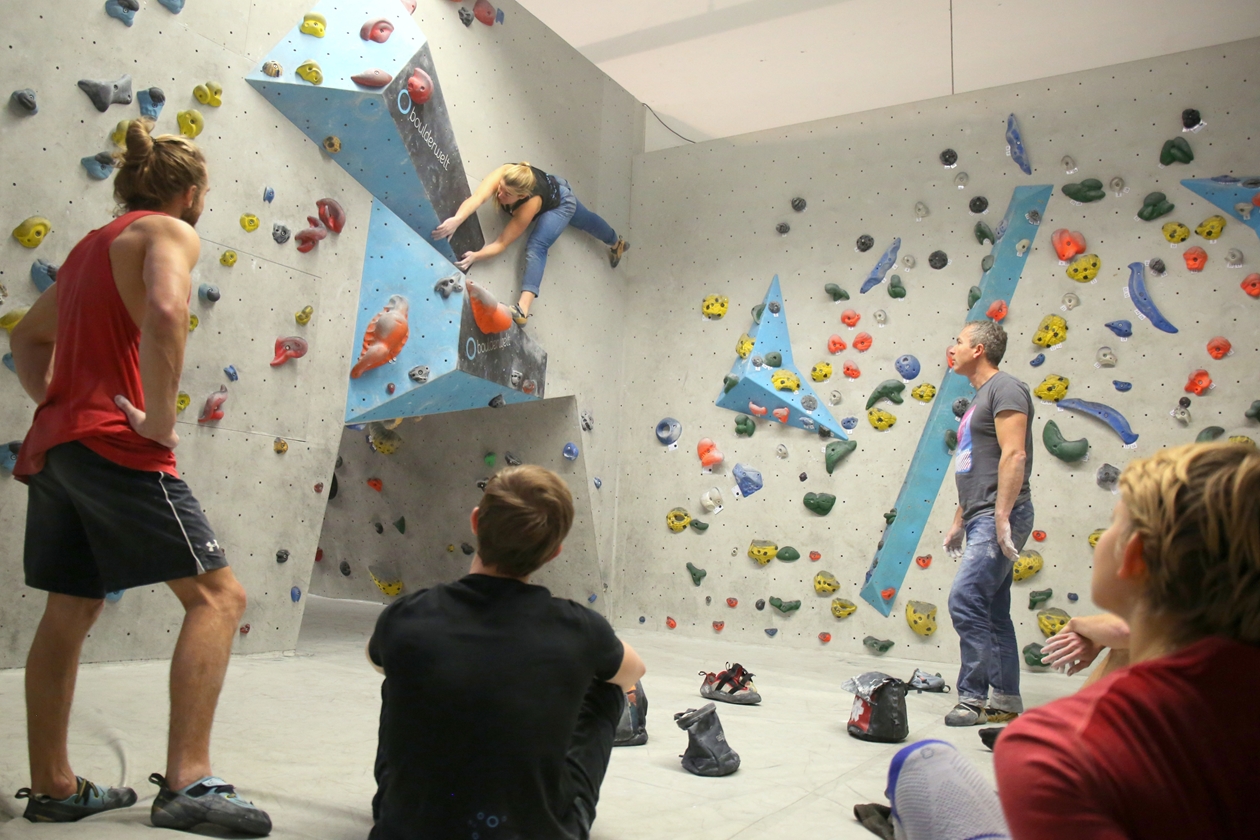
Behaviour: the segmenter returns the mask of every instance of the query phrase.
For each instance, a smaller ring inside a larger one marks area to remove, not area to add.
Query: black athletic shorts
[[[198,502],[183,481],[158,471],[138,471],[118,465],[76,441],[56,446],[46,453],[45,468],[29,477],[24,563],[26,585],[39,590],[86,598],[103,598],[105,593],[193,576],[227,566],[227,560]]]

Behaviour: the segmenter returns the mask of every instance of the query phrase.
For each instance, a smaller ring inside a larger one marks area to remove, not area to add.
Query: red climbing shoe
[[[737,663],[733,665],[727,662],[727,669],[716,674],[711,672],[698,672],[705,678],[700,688],[700,695],[706,699],[742,705],[753,705],[761,702],[761,698],[752,681],[753,675]]]

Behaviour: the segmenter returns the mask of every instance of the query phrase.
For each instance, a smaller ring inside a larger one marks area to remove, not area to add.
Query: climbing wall
[[[564,445],[581,440],[578,400],[571,396],[537,402],[407,419],[392,430],[400,438],[396,449],[385,455],[372,446],[365,430],[347,429],[343,434],[337,496],[329,501],[311,586],[316,595],[388,602],[398,591],[409,592],[458,578],[467,571],[471,558],[465,550],[475,546],[468,515],[482,497],[478,483],[508,464],[509,457],[555,470],[566,480],[574,496],[575,522],[560,557],[533,578],[557,595],[589,603],[604,612],[603,588],[591,510],[591,496],[596,493],[580,449],[573,461],[563,456]]]
[[[631,290],[627,310],[624,434],[613,605],[615,621],[673,632],[856,652],[867,636],[894,642],[893,654],[943,663],[958,661],[946,600],[957,565],[940,547],[957,502],[945,432],[958,427],[951,402],[974,393],[968,383],[945,369],[945,352],[967,316],[983,317],[998,300],[1009,305],[1005,369],[1034,387],[1052,373],[1069,379],[1068,399],[1103,404],[1123,416],[1139,439],[1130,447],[1101,420],[1035,397],[1033,489],[1042,571],[1014,586],[1013,607],[1020,645],[1041,641],[1038,610],[1090,613],[1090,533],[1108,524],[1116,496],[1096,483],[1097,470],[1193,439],[1207,426],[1256,439],[1260,425],[1243,415],[1260,395],[1260,301],[1239,287],[1260,265],[1260,241],[1233,204],[1252,201],[1260,175],[1251,110],[1260,65],[1254,40],[1098,70],[642,155],[634,169],[634,219],[643,283]],[[825,452],[830,439],[763,417],[724,411],[724,377],[747,368],[736,347],[770,311],[754,313],[777,274],[796,369],[857,446],[827,474]],[[1101,264],[1095,279],[1073,280],[1051,244],[1060,228],[1079,232]],[[1087,459],[1069,464],[1050,455],[1041,439],[1051,418],[1067,440],[1088,439]],[[1140,263],[1150,301],[1178,330],[1166,332],[1136,312],[1140,289],[1129,295],[1131,263]],[[929,638],[912,633],[905,615],[910,600],[934,603],[938,628]],[[1067,341],[1047,348],[1031,343],[1044,317],[1066,320]],[[1231,175],[1216,206],[1180,181]],[[1027,175],[1008,153],[1008,116],[1014,112],[1031,170]],[[1160,191],[1176,209],[1152,222],[1136,218],[1148,194]],[[737,463],[760,472],[764,486],[747,496],[735,494]],[[709,527],[671,532],[666,515],[677,506]],[[1101,180],[1100,201],[1074,201],[1062,187]],[[666,416],[681,422],[682,434],[672,447],[660,443],[653,431]],[[710,471],[701,467],[696,445],[711,438],[725,459]],[[1186,140],[1193,162],[1159,161],[1167,140]],[[704,317],[701,304],[710,294],[729,297],[729,312],[722,318]],[[1192,232],[1215,213],[1228,220],[1217,240]],[[805,507],[806,493],[838,497],[826,516]],[[1201,396],[1186,392],[1187,379],[1206,369],[1214,385]],[[1189,239],[1170,244],[1160,230],[1170,220],[1187,225]],[[824,570],[836,577],[838,591],[819,595],[812,582]],[[1191,272],[1183,258],[1192,246],[1207,252],[1207,266]],[[1232,354],[1215,359],[1208,343],[1219,335],[1232,343]],[[1204,125],[1185,131],[1182,110],[1199,109]],[[896,361],[914,355],[922,370],[904,378]],[[857,606],[846,618],[832,615],[833,597]],[[1054,592],[1037,610],[1027,608],[1031,590]],[[765,540],[764,565],[748,556],[752,540]],[[1114,367],[1095,366],[1104,345],[1118,357]],[[1183,423],[1170,414],[1188,396],[1190,417]],[[1127,340],[1104,325],[1131,321]],[[753,425],[752,437],[736,432],[736,422]],[[949,168],[940,159],[946,148],[957,153]],[[706,574],[695,584],[687,564]]]
[[[279,114],[244,80],[315,4],[298,0],[189,0],[177,16],[159,3],[144,3],[130,26],[108,15],[101,4],[56,6],[9,20],[0,71],[11,89],[35,88],[39,110],[31,117],[10,106],[0,113],[0,150],[17,165],[0,187],[6,232],[34,214],[52,221],[52,233],[32,252],[8,236],[0,246],[0,316],[30,304],[38,294],[28,272],[36,257],[59,264],[80,236],[108,221],[113,205],[110,182],[91,180],[80,160],[114,148],[109,137],[119,120],[139,117],[138,103],[116,104],[101,114],[75,85],[79,79],[116,79],[129,72],[136,92],[157,85],[166,95],[157,130],[177,133],[177,112],[198,109],[206,127],[197,140],[209,159],[212,186],[201,222],[202,256],[192,283],[218,286],[219,301],[191,300],[199,324],[189,338],[182,388],[192,404],[180,417],[179,468],[204,507],[250,597],[238,652],[292,649],[296,639],[344,424],[360,282],[373,199],[325,150]],[[474,180],[497,164],[522,158],[567,177],[581,199],[624,232],[629,219],[629,173],[643,131],[632,99],[516,5],[504,5],[501,23],[463,25],[454,4],[425,4],[417,11],[467,172]],[[612,273],[601,244],[570,233],[554,249],[530,334],[553,355],[546,396],[580,395],[599,422],[594,433],[571,433],[593,473],[615,469],[612,430],[619,416],[616,385],[622,288],[633,262]],[[85,648],[86,661],[168,656],[182,616],[175,599],[161,586],[127,592],[108,606]],[[0,668],[22,664],[44,597],[22,585],[21,551],[26,491],[17,481],[0,481],[0,525],[9,536],[0,563]],[[34,410],[12,374],[0,370],[0,441],[22,439]],[[325,196],[340,202],[349,221],[307,253],[297,253],[294,239]],[[520,250],[477,268],[477,279],[504,297],[516,295]],[[596,493],[589,518],[601,551],[611,557],[612,505]],[[308,340],[308,355],[272,369],[275,340],[290,335]],[[201,426],[195,421],[207,396],[222,385],[230,390],[222,420]],[[211,80],[223,86],[219,108],[197,101],[193,88]],[[487,239],[498,235],[503,220],[485,208],[480,217]],[[260,229],[248,233],[239,222],[245,212],[259,216]],[[277,222],[291,230],[289,242],[278,244],[270,233]],[[313,317],[303,326],[294,315],[308,305]],[[238,255],[234,266],[219,264],[227,249]],[[283,455],[273,450],[278,437],[288,445]]]

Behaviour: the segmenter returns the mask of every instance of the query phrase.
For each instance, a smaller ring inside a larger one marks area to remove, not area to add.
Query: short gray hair
[[[1000,324],[991,320],[990,319],[968,321],[963,329],[971,329],[970,342],[972,346],[978,345],[983,346],[985,359],[995,367],[999,365],[1005,353],[1007,342],[1007,333]]]

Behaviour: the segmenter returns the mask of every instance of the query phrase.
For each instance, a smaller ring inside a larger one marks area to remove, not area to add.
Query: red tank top
[[[140,333],[117,290],[109,255],[111,243],[129,224],[146,215],[160,215],[152,211],[129,212],[109,224],[88,234],[74,247],[57,274],[57,334],[52,377],[44,400],[36,409],[32,425],[20,449],[13,475],[20,479],[43,470],[46,451],[62,443],[78,441],[105,458],[127,468],[144,471],[160,471],[178,477],[174,452],[137,434],[114,401],[115,395],[123,395],[143,411],[145,407],[139,364]]]

